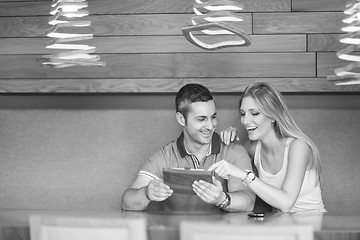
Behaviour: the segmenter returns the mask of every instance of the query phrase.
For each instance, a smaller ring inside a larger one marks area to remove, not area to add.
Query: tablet
[[[168,185],[174,192],[174,193],[189,194],[195,194],[195,193],[192,188],[192,185],[194,181],[203,180],[212,183],[212,177],[215,173],[213,171],[209,171],[202,169],[194,169],[174,168],[164,168],[163,171],[164,183]]]

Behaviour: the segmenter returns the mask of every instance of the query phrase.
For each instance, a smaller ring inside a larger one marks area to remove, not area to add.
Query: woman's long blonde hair
[[[275,88],[268,83],[260,82],[255,82],[247,87],[244,92],[240,99],[239,108],[240,108],[243,99],[248,96],[252,97],[255,101],[260,111],[267,116],[275,120],[274,126],[275,132],[278,138],[282,138],[291,137],[302,140],[308,144],[311,148],[315,167],[320,179],[321,173],[320,157],[318,149],[312,140],[300,129],[295,121],[291,115],[289,110],[280,92]]]

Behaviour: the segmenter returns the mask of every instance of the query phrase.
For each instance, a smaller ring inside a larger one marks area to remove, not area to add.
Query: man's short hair
[[[193,84],[188,84],[183,86],[178,92],[176,96],[175,102],[176,108],[176,112],[180,112],[185,118],[186,120],[189,109],[189,104],[196,102],[207,102],[211,100],[214,100],[214,97],[210,90],[204,86],[199,84],[191,83]]]

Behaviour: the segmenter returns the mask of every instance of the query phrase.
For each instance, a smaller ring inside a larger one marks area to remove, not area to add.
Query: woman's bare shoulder
[[[292,164],[304,164],[304,165],[309,167],[313,161],[312,151],[310,145],[303,140],[301,139],[294,139],[290,145],[289,148],[289,163]]]
[[[298,151],[302,151],[310,153],[311,152],[311,148],[310,145],[303,140],[301,139],[295,139],[291,142],[289,151],[292,152],[292,151],[296,152]]]

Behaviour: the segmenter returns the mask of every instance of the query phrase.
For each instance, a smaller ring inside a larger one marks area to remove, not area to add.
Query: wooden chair
[[[90,217],[58,216],[42,215],[44,216],[30,216],[29,220],[30,222],[30,232],[31,240],[110,240],[147,240],[146,219],[142,218],[120,218]]]
[[[265,224],[243,225],[219,224],[212,222],[195,222],[185,221],[180,223],[180,240],[314,240],[314,235],[312,225],[275,225]]]

